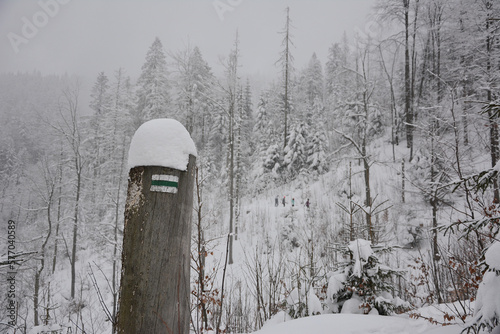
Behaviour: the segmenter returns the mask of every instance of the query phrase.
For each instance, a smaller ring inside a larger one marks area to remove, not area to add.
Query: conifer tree
[[[242,121],[241,128],[242,137],[244,142],[243,143],[245,146],[246,156],[250,156],[250,152],[253,152],[255,146],[254,145],[253,134],[252,130],[254,126],[254,122],[252,98],[252,93],[249,79],[247,78],[246,84],[243,93],[242,101],[243,105],[241,120]]]
[[[329,170],[327,158],[326,153],[326,136],[322,131],[318,131],[312,135],[308,144],[307,161],[308,169],[314,174],[319,175],[323,174]]]
[[[256,143],[257,147],[260,152],[267,150],[269,142],[269,138],[271,134],[272,127],[270,125],[271,122],[269,114],[269,103],[267,94],[263,93],[260,97],[257,107],[257,113],[255,123],[253,130],[257,139]]]
[[[100,175],[100,168],[103,161],[104,150],[102,133],[103,121],[111,107],[111,98],[109,90],[109,80],[104,72],[100,72],[92,89],[90,94],[91,98],[90,107],[94,110],[94,114],[92,117],[90,127],[93,130],[91,134],[92,148],[88,154],[92,157],[91,161],[94,179],[95,181]]]
[[[306,168],[307,154],[307,150],[308,130],[306,125],[303,121],[295,125],[291,130],[288,138],[287,145],[284,150],[283,167],[287,169],[288,174],[292,179],[302,172]]]
[[[177,91],[177,97],[176,101],[180,117],[196,143],[198,148],[203,148],[206,143],[210,119],[209,114],[209,105],[210,101],[213,97],[212,87],[214,83],[214,76],[208,63],[204,60],[201,51],[196,45],[193,49],[189,48],[183,51],[173,55],[177,69],[177,73],[175,83],[175,87]]]
[[[342,89],[344,85],[342,80],[345,76],[344,72],[347,67],[347,58],[342,49],[339,43],[334,43],[329,49],[328,53],[328,57],[325,68],[325,87],[327,98],[330,98],[331,102],[337,100],[334,98],[342,93]]]
[[[352,58],[350,52],[345,36],[344,45],[336,43],[331,46],[328,53],[328,59],[325,68],[325,111],[329,115],[323,120],[327,132],[330,133],[333,127],[340,122],[346,121],[340,109],[345,102],[352,99],[354,76],[353,72],[348,70],[352,67],[348,60]]]
[[[156,118],[162,118],[172,116],[169,112],[170,96],[169,98],[167,75],[167,66],[166,57],[160,39],[157,37],[149,49],[146,56],[146,61],[142,67],[142,71],[137,83],[137,111],[135,123],[136,127],[148,120]]]
[[[282,163],[283,165],[282,156],[282,151],[279,145],[273,143],[264,153],[263,164],[264,168],[268,171],[272,173],[275,178],[279,177],[282,170]]]
[[[307,98],[308,105],[311,106],[317,101],[323,101],[323,86],[324,88],[323,72],[321,63],[317,57],[316,53],[313,53],[306,70],[305,77],[305,90]]]
[[[384,315],[394,314],[397,311],[402,311],[404,307],[408,307],[409,303],[400,303],[393,295],[395,289],[392,278],[400,276],[401,272],[382,264],[380,259],[380,255],[391,251],[387,248],[381,248],[373,249],[369,241],[362,239],[357,239],[350,242],[345,251],[349,258],[346,262],[342,263],[340,269],[332,275],[329,280],[327,293],[330,305],[329,308],[335,313],[342,311],[344,313],[359,313],[370,314],[374,313]]]

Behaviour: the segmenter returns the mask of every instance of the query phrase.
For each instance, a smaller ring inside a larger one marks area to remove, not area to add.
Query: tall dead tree
[[[238,76],[237,72],[239,55],[239,44],[238,31],[235,38],[234,47],[229,56],[228,62],[226,66],[227,84],[228,111],[229,123],[228,139],[229,145],[228,159],[229,189],[229,197],[230,213],[229,218],[228,261],[229,265],[233,263],[233,248],[234,232],[235,196],[235,146],[236,130],[238,126],[236,123],[237,103]]]
[[[286,9],[286,22],[284,27],[280,34],[283,35],[282,44],[284,48],[281,53],[280,58],[277,62],[281,64],[283,73],[283,102],[284,122],[283,145],[284,149],[287,145],[288,132],[288,128],[290,109],[289,101],[290,81],[291,73],[293,69],[292,65],[293,63],[293,56],[291,55],[290,48],[293,44],[291,40],[291,35],[290,30],[291,26],[291,22],[289,14],[289,6]]]
[[[410,25],[409,20],[410,0],[403,0],[404,12],[405,39],[405,81],[405,103],[404,107],[405,115],[406,128],[407,146],[410,150],[410,156],[409,160],[411,161],[413,156],[413,115],[411,103],[411,87],[410,64],[409,29]]]

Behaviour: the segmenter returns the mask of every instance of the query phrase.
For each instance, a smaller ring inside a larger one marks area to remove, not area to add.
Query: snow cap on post
[[[146,122],[139,127],[132,138],[129,150],[128,161],[128,168],[130,169],[139,166],[158,166],[171,168],[183,171],[186,171],[189,160],[189,155],[197,156],[197,151],[194,143],[189,133],[181,123],[176,120],[163,118],[151,120]]]

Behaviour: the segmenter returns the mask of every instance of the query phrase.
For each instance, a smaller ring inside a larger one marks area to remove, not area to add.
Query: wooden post
[[[190,319],[190,256],[191,222],[193,207],[193,189],[196,157],[190,154],[186,171],[160,166],[138,166],[130,169],[125,218],[119,308],[117,320],[117,333],[165,333],[188,334]]]

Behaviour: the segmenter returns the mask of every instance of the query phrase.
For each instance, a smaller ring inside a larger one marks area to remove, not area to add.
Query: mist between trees
[[[294,64],[293,9],[284,11],[281,52],[276,55],[276,75],[263,85],[241,75],[242,61],[237,31],[222,63],[226,72],[216,77],[197,46],[189,46],[180,51],[166,50],[158,37],[151,43],[138,80],[132,80],[123,68],[97,75],[88,97],[76,77],[24,73],[0,75],[0,164],[1,222],[17,221],[17,247],[22,256],[17,277],[18,307],[16,331],[37,333],[50,327],[58,333],[104,333],[113,330],[117,313],[124,202],[126,197],[128,144],[135,130],[145,121],[156,118],[175,118],[190,132],[198,151],[192,243],[192,330],[198,334],[206,331],[244,333],[260,329],[265,322],[277,314],[285,319],[345,311],[386,314],[411,312],[413,317],[424,317],[419,307],[448,303],[437,323],[460,323],[471,332],[498,326],[498,316],[489,316],[498,305],[481,301],[474,316],[474,302],[484,273],[495,273],[497,281],[499,267],[484,261],[484,252],[498,239],[500,198],[497,181],[499,152],[498,118],[500,110],[500,6],[489,1],[380,0],[373,14],[380,27],[388,27],[377,32],[323,46],[329,49],[327,63],[322,63],[313,51],[308,65]],[[0,313],[1,330],[7,329],[6,314]],[[0,272],[6,273],[5,263],[0,262]],[[6,251],[6,241],[2,241],[2,257]]]

